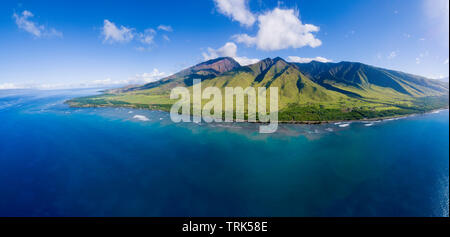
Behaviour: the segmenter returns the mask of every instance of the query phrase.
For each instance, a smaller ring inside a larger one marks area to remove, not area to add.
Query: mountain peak
[[[212,59],[211,59],[198,64],[197,66],[200,65],[207,65],[212,64],[217,62],[226,61],[234,62],[238,63],[231,57],[220,57]]]
[[[240,64],[230,57],[220,57],[218,58],[209,60],[201,63],[195,66],[194,65],[194,70],[198,71],[199,70],[205,70],[212,69],[218,72],[218,73],[222,73],[230,71],[240,67]]]
[[[284,59],[280,57],[277,57],[273,59],[273,64],[279,67],[284,67],[290,64],[284,60]]]
[[[281,62],[285,64],[288,64],[285,60],[280,57],[275,57],[277,58],[266,58],[262,60],[255,64],[255,65],[259,65],[265,67],[269,67],[279,62]]]
[[[275,57],[273,60],[275,63],[279,61],[287,62],[282,58],[280,57]]]

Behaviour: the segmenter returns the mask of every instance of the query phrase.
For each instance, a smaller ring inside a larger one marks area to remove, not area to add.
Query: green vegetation
[[[252,65],[241,67],[232,58],[219,58],[192,67],[156,82],[137,87],[130,87],[111,90],[102,95],[78,98],[67,101],[70,106],[77,107],[125,107],[169,111],[171,105],[177,101],[169,99],[171,89],[178,86],[184,86],[192,90],[192,79],[202,79],[202,88],[213,86],[221,88],[223,93],[225,87],[279,87],[279,120],[287,122],[294,121],[321,121],[354,120],[398,116],[416,113],[421,113],[448,106],[448,83],[442,82],[400,72],[378,68],[358,63],[343,62],[339,63],[325,63],[313,62],[305,64],[295,64],[286,62],[280,58],[266,59]]]
[[[354,120],[369,119],[391,117],[399,116],[418,113],[423,113],[448,106],[448,96],[439,97],[419,98],[410,102],[414,105],[407,106],[399,104],[385,105],[381,105],[378,107],[370,107],[366,106],[341,109],[335,108],[328,108],[322,105],[314,105],[300,106],[296,104],[291,105],[279,112],[279,120],[287,122],[290,121],[335,121]]]

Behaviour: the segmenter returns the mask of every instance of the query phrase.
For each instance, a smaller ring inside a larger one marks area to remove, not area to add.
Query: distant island
[[[124,107],[155,110],[169,111],[175,100],[170,100],[170,90],[178,86],[192,88],[193,79],[201,79],[203,88],[213,86],[223,89],[227,87],[269,87],[274,86],[279,88],[279,122],[317,123],[331,121],[341,121],[385,118],[426,112],[443,108],[448,108],[449,100],[449,83],[438,80],[433,80],[414,75],[353,62],[325,63],[314,61],[307,63],[290,63],[278,57],[273,59],[269,58],[262,60],[255,64],[244,66],[239,65],[233,58],[224,57],[207,61],[181,71],[163,79],[140,86],[132,86],[104,91],[101,95],[76,98],[66,101],[71,107]]]

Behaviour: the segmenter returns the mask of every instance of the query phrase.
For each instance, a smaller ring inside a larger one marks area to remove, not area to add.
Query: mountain
[[[331,90],[335,90],[343,93],[350,92],[356,92],[348,94],[352,96],[363,96],[370,91],[375,93],[375,87],[390,88],[400,93],[416,97],[431,95],[438,93],[448,93],[448,85],[421,77],[396,71],[379,68],[359,63],[348,62],[332,63],[326,63],[312,62],[307,64],[296,64],[302,72],[311,77],[317,83],[326,87]],[[339,84],[346,89],[343,91],[332,85]]]
[[[210,79],[216,77],[226,72],[234,70],[240,67],[240,64],[236,62],[233,58],[229,57],[221,57],[204,62],[188,68],[181,71],[168,77],[162,79],[158,81],[149,83],[141,86],[128,87],[110,90],[107,92],[114,93],[121,93],[139,90],[151,89],[151,88],[160,87],[158,86],[169,89],[173,88],[177,86],[192,86],[192,79],[203,79],[201,80]]]
[[[68,101],[71,106],[80,107],[103,106],[120,106],[168,110],[175,101],[169,99],[171,89],[178,86],[184,86],[192,89],[192,79],[202,79],[202,88],[214,86],[224,90],[225,87],[279,87],[279,115],[280,121],[324,121],[372,118],[401,115],[422,112],[448,106],[449,87],[447,83],[397,71],[380,68],[354,62],[324,63],[314,61],[309,63],[290,63],[279,57],[264,59],[255,64],[241,67],[233,58],[225,57],[211,60],[201,63],[158,81],[139,86],[121,88],[107,91],[102,95],[98,96],[78,98]]]

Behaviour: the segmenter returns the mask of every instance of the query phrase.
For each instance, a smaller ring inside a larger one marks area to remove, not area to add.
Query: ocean
[[[96,94],[96,89],[43,91],[33,90],[0,90],[0,216],[122,216],[252,216],[421,216],[448,216],[449,204],[449,110],[397,119],[372,122],[335,123],[320,125],[281,124],[275,134],[258,134],[258,124],[238,123],[225,124],[189,123],[173,124],[166,112],[118,108],[69,108],[63,101],[78,96]]]

